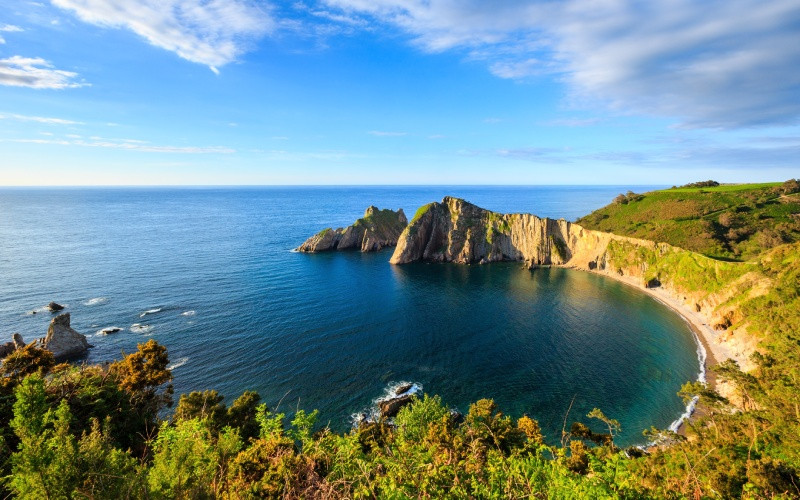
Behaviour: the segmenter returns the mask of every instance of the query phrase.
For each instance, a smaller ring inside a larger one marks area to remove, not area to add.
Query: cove
[[[666,429],[685,409],[676,393],[684,382],[696,379],[699,370],[694,337],[685,321],[667,307],[643,293],[603,276],[561,268],[540,268],[532,271],[517,263],[497,263],[479,266],[416,263],[404,266],[386,265],[387,251],[376,254],[345,253],[297,256],[316,268],[319,289],[329,290],[323,306],[329,313],[319,315],[285,341],[286,348],[270,357],[265,365],[283,364],[287,375],[279,387],[306,408],[318,408],[333,428],[342,431],[351,413],[367,408],[391,384],[403,381],[419,383],[427,393],[440,395],[445,403],[465,412],[474,400],[492,397],[504,412],[516,417],[526,414],[538,420],[549,442],[558,442],[566,410],[575,398],[568,422],[582,419],[595,406],[621,422],[620,445],[643,443],[641,431],[653,425]]]

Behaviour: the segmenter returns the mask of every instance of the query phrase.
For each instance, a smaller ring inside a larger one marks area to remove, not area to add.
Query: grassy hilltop
[[[713,257],[740,260],[750,259],[775,246],[800,240],[800,184],[796,181],[781,183],[700,186],[692,185],[641,194],[630,193],[620,195],[609,205],[581,218],[576,222],[587,228],[666,243]]]
[[[510,419],[490,400],[477,401],[464,416],[454,415],[440,398],[426,396],[401,409],[394,422],[367,423],[347,434],[336,434],[316,424],[317,413],[300,410],[288,417],[261,403],[257,393],[247,392],[227,406],[216,390],[181,395],[174,412],[166,412],[172,398],[167,350],[151,340],[119,361],[101,366],[55,365],[51,354],[32,344],[8,356],[0,369],[0,496],[27,498],[678,498],[800,498],[800,244],[797,227],[797,181],[780,184],[678,188],[650,193],[621,195],[614,203],[580,220],[590,227],[690,248],[667,253],[621,242],[610,250],[614,265],[646,267],[662,276],[670,273],[685,290],[727,294],[720,307],[730,308],[730,328],[740,328],[761,341],[752,371],[743,372],[732,361],[716,366],[717,377],[733,386],[735,396],[728,400],[704,385],[687,382],[680,393],[686,400],[699,395],[704,414],[690,421],[684,437],[653,428],[647,438],[660,444],[646,453],[639,449],[619,450],[613,439],[619,423],[598,409],[587,415],[570,415],[563,436],[548,436],[560,445],[547,445],[533,416]]]

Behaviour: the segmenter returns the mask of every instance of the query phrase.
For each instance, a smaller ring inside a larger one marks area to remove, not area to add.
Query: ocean
[[[446,264],[389,265],[391,249],[376,253],[342,252],[308,255],[290,251],[322,228],[348,226],[370,205],[404,210],[410,219],[419,206],[451,194],[489,209],[573,220],[604,205],[629,186],[449,187],[384,187],[124,188],[0,188],[0,341],[19,331],[27,342],[44,336],[52,315],[41,308],[52,300],[66,305],[74,327],[94,345],[85,359],[89,363],[115,360],[151,337],[169,348],[176,393],[217,388],[229,403],[245,389],[257,390],[270,408],[290,414],[297,409],[320,409],[320,422],[340,432],[349,429],[352,417],[371,408],[374,401],[400,382],[413,382],[464,413],[477,398],[493,398],[504,413],[517,417],[526,414],[539,420],[548,441],[558,442],[566,411],[574,400],[568,421],[581,420],[595,406],[621,422],[620,444],[643,443],[642,429],[669,426],[685,409],[676,393],[684,382],[696,379],[699,370],[694,337],[682,318],[646,294],[604,277],[566,269],[525,269],[519,262],[469,266]],[[97,332],[113,325],[123,330],[106,336]]]

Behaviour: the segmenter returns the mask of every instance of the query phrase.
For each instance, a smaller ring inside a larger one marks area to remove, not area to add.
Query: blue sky
[[[800,6],[797,0],[728,0],[643,2],[620,0],[521,1],[437,0],[330,0],[286,2],[231,0],[10,0],[0,12],[0,185],[365,184],[675,184],[710,178],[725,182],[780,180],[800,176]]]

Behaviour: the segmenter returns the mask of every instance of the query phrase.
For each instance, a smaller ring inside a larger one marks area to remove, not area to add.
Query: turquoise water
[[[5,337],[18,330],[27,341],[45,335],[49,313],[29,314],[54,299],[69,306],[75,329],[91,337],[90,363],[113,359],[151,337],[169,347],[178,392],[216,388],[231,400],[245,389],[257,389],[269,405],[290,413],[296,408],[319,409],[323,420],[339,431],[349,428],[351,415],[365,409],[394,382],[416,382],[464,412],[475,399],[493,397],[507,414],[537,417],[550,441],[558,439],[566,409],[575,398],[570,421],[597,407],[623,424],[622,443],[638,443],[643,428],[667,426],[684,411],[677,393],[681,384],[698,376],[695,342],[686,323],[663,305],[636,290],[603,277],[562,269],[527,270],[517,263],[465,266],[442,264],[388,265],[391,250],[373,254],[350,252],[308,255],[289,252],[321,227],[350,224],[369,204],[404,209],[410,217],[418,206],[450,193],[491,209],[573,219],[600,206],[629,187],[599,187],[476,188],[466,187],[148,189],[0,189],[0,333]],[[125,330],[105,337],[94,333],[112,325]]]

